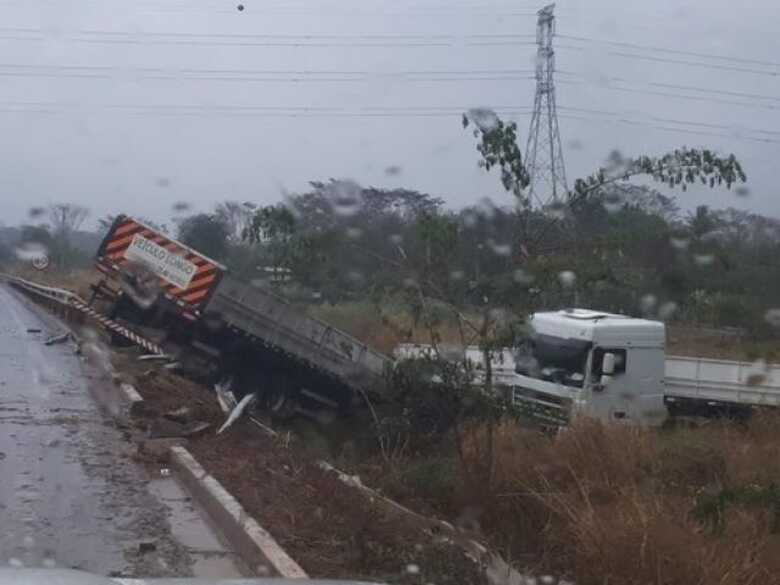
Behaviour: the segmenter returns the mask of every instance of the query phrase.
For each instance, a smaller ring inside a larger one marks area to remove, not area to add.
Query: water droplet
[[[46,210],[42,207],[31,207],[28,212],[28,216],[31,218],[38,218],[44,215],[45,211]]]
[[[499,119],[495,112],[491,109],[482,107],[468,109],[467,115],[468,119],[472,121],[483,133],[489,132],[497,128],[499,124]]]
[[[346,230],[346,236],[350,239],[359,239],[363,234],[363,230],[359,228],[355,227],[348,227]]]
[[[461,216],[463,223],[466,228],[473,228],[477,223],[478,219],[477,215],[474,211],[468,210],[463,212]]]
[[[641,297],[639,305],[642,313],[646,315],[652,313],[655,308],[657,304],[657,297],[652,294],[646,294]]]
[[[670,301],[661,305],[658,311],[658,315],[661,320],[665,321],[671,319],[679,306],[674,302]]]
[[[9,566],[17,568],[24,567],[23,562],[19,559],[15,557],[11,557],[8,562]]]
[[[615,213],[621,210],[623,206],[624,201],[620,194],[616,193],[609,193],[604,197],[603,204],[607,212],[611,214]]]
[[[23,542],[23,546],[28,549],[34,548],[35,542],[32,536],[28,535],[24,537]]]
[[[415,288],[417,287],[417,283],[415,279],[408,277],[403,280],[403,285],[407,288]]]
[[[534,281],[534,277],[522,269],[516,269],[513,274],[513,278],[515,282],[526,285],[530,284]]]
[[[347,272],[347,278],[354,283],[359,283],[363,281],[364,279],[363,275],[358,271],[354,270]]]
[[[420,573],[420,569],[418,565],[416,564],[411,563],[406,566],[406,572],[413,575],[416,575]]]
[[[240,12],[244,11],[245,7],[243,4],[238,4],[237,6],[237,10]]]
[[[743,197],[747,197],[750,195],[750,191],[748,187],[742,186],[735,188],[734,192],[736,196]]]
[[[165,177],[159,177],[155,179],[155,182],[156,186],[162,188],[166,188],[170,186],[171,182],[169,178]]]
[[[333,182],[327,186],[324,193],[333,212],[337,215],[344,217],[349,217],[354,215],[359,212],[362,205],[362,189],[357,183],[351,180],[340,180]]]
[[[399,234],[391,234],[389,237],[389,241],[394,244],[396,245],[400,245],[403,241],[403,237]]]
[[[568,141],[568,145],[569,149],[574,150],[581,150],[585,147],[584,146],[582,141],[578,139],[572,139]]]
[[[563,203],[553,203],[544,207],[543,212],[549,217],[557,220],[561,220],[565,219],[568,212],[568,207]]]
[[[24,261],[34,261],[38,259],[48,257],[48,250],[43,244],[36,242],[25,242],[15,248],[15,254],[18,259]]]
[[[458,281],[462,280],[465,276],[465,275],[464,271],[460,270],[454,270],[450,272],[450,276],[451,280]]]
[[[56,560],[53,558],[47,557],[42,560],[42,566],[46,568],[55,568],[57,565]]]
[[[479,214],[483,215],[485,218],[489,219],[493,218],[496,212],[496,207],[492,200],[488,197],[484,197],[479,200],[477,207]]]
[[[713,254],[694,254],[693,257],[695,263],[700,266],[708,266],[714,263],[715,258]]]
[[[676,237],[670,237],[670,242],[673,247],[678,250],[684,250],[688,248],[690,241],[688,238]]]
[[[562,286],[566,288],[569,288],[573,286],[576,280],[576,274],[572,271],[561,271],[558,275],[558,279]]]
[[[183,213],[188,211],[191,207],[189,203],[182,201],[178,201],[180,202],[175,202],[172,206],[173,211],[177,213]]]
[[[141,308],[146,309],[150,307],[157,299],[161,291],[159,279],[151,270],[137,263],[129,262],[125,264],[125,269],[121,275],[120,286],[123,292],[134,302]]]
[[[510,244],[500,244],[491,239],[488,239],[487,244],[490,249],[498,256],[508,256],[511,254],[512,248]]]
[[[387,167],[386,167],[384,171],[385,175],[394,177],[400,175],[402,171],[401,167],[397,165],[391,165]]]
[[[773,308],[768,310],[767,310],[764,317],[766,322],[775,327],[780,328],[780,308]]]

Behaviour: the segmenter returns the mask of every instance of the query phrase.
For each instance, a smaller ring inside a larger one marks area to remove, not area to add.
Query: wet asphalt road
[[[4,285],[0,285],[0,564],[73,567],[108,576],[147,577],[177,576],[236,577],[243,572],[236,556],[226,550],[173,479],[137,465],[130,457],[133,449],[113,420],[103,413],[93,401],[90,392],[91,377],[69,343],[45,347],[43,342],[49,335],[63,331],[51,318],[44,319]]]

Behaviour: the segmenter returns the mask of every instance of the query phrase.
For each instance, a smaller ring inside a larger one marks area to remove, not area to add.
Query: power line
[[[769,104],[752,103],[727,100],[711,97],[692,96],[678,93],[622,87],[618,87],[613,85],[603,85],[592,82],[561,80],[559,83],[571,85],[593,85],[607,91],[613,91],[644,95],[652,95],[705,103],[715,103],[743,107],[751,109],[760,109],[776,111],[780,110],[780,106],[776,106]]]
[[[682,65],[713,70],[718,70],[745,73],[776,78],[780,74],[776,71],[771,71],[726,65],[660,57],[648,56],[618,51],[608,51],[606,54],[617,57],[637,60]],[[585,47],[566,45],[559,45],[559,48],[578,51],[583,51]]]
[[[769,61],[754,59],[699,52],[664,48],[665,47],[652,46],[620,41],[598,39],[580,36],[560,34],[559,37],[579,41],[629,48],[654,52],[659,52],[683,55],[741,63],[780,67],[780,62]]]
[[[43,65],[12,63],[0,63],[0,77],[30,77],[104,79],[115,79],[119,76],[128,75],[137,80],[190,81],[227,81],[340,83],[345,82],[365,82],[375,80],[390,80],[397,82],[501,81],[513,81],[531,79],[532,70],[504,69],[478,70],[406,70],[379,72],[364,70],[351,71],[329,70],[242,69],[140,68],[119,68],[112,66]]]
[[[449,118],[457,121],[470,106],[396,106],[356,108],[345,108],[326,106],[288,106],[217,104],[200,105],[196,104],[137,104],[127,103],[105,104],[88,104],[23,100],[0,102],[0,112],[13,113],[44,113],[48,114],[77,113],[91,114],[100,111],[122,111],[132,115],[150,115],[166,117],[204,117],[208,115],[222,117],[252,118]],[[721,125],[653,117],[648,121],[635,120],[613,111],[560,106],[561,118],[584,121],[597,124],[610,123],[643,127],[689,135],[701,135],[773,144],[780,143],[780,139],[751,136],[747,133],[766,133],[780,136],[780,132],[748,128],[731,128]],[[493,109],[497,114],[508,116],[526,116],[532,114],[532,109],[513,106],[500,106]],[[730,133],[713,132],[702,128],[735,130]],[[577,115],[569,112],[590,113],[601,117]]]
[[[605,122],[615,124],[619,124],[646,127],[657,130],[688,135],[701,135],[714,137],[727,138],[730,140],[758,142],[768,144],[780,144],[780,140],[769,138],[763,138],[741,135],[736,135],[698,130],[686,128],[677,128],[670,126],[663,126],[636,121],[624,118],[606,119],[595,120],[591,118],[567,114],[562,114],[561,117],[567,119],[574,119],[594,123],[602,124]]]

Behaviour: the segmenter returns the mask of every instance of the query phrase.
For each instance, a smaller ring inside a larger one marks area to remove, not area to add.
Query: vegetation
[[[745,428],[717,422],[703,429],[652,431],[577,421],[567,432],[552,438],[518,424],[523,415],[494,391],[491,361],[499,348],[516,344],[525,334],[525,318],[533,310],[585,306],[702,326],[742,328],[758,341],[771,338],[777,323],[771,316],[780,292],[780,269],[773,260],[780,251],[780,221],[731,209],[714,210],[705,205],[683,214],[676,200],[648,186],[731,188],[747,179],[734,155],[721,156],[706,149],[683,148],[662,155],[627,158],[613,152],[608,165],[577,181],[562,203],[536,208],[527,197],[528,177],[517,141],[517,127],[484,110],[468,112],[463,121],[477,140],[478,164],[488,172],[498,171],[501,186],[513,196],[513,205],[500,207],[485,199],[458,211],[445,208],[442,199],[412,190],[364,188],[347,179],[310,183],[310,190],[269,206],[224,202],[210,212],[177,219],[177,238],[228,266],[237,276],[258,285],[278,287],[308,310],[388,351],[404,340],[429,343],[428,354],[401,364],[389,376],[390,400],[378,406],[368,402],[377,448],[362,471],[392,495],[425,505],[483,535],[515,565],[539,574],[568,575],[578,583],[738,583],[771,580],[780,524],[780,472],[777,467],[776,417],[760,417]],[[19,240],[39,242],[51,249],[66,250],[84,217],[77,209],[50,208],[46,224],[25,226]],[[483,369],[465,359],[463,348],[476,345],[483,354]]]

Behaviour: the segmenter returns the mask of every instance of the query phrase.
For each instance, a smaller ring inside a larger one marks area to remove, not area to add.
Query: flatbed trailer
[[[310,316],[271,290],[251,285],[230,276],[224,266],[154,228],[127,216],[118,216],[99,248],[95,264],[106,278],[93,287],[94,298],[108,299],[112,316],[135,325],[160,332],[159,343],[184,364],[205,362],[214,379],[230,379],[238,393],[259,392],[265,395],[267,404],[279,406],[288,398],[301,396],[332,407],[344,408],[363,398],[361,394],[382,394],[385,370],[394,363],[390,357],[374,350],[347,333]]]

